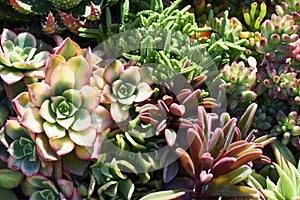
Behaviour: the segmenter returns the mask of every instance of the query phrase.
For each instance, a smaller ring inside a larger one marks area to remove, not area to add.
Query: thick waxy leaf
[[[21,80],[22,78],[23,80],[24,74],[22,72],[18,71],[14,71],[3,69],[5,70],[0,71],[0,76],[2,79],[6,84],[11,85]]]
[[[252,121],[256,112],[258,105],[256,103],[252,103],[246,110],[242,117],[240,119],[237,125],[241,131],[243,137],[245,137],[252,123]]]
[[[15,193],[11,190],[0,188],[0,193],[3,199],[1,200],[19,200]]]
[[[92,147],[95,141],[96,137],[96,133],[95,129],[91,128],[88,128],[82,131],[74,131],[71,129],[69,129],[69,136],[74,143],[81,146]]]
[[[122,105],[118,103],[111,103],[110,112],[112,117],[114,121],[118,123],[126,120],[129,116],[129,111],[124,109],[123,110],[123,105]]]
[[[43,122],[44,122],[43,118],[41,118],[39,114],[39,110],[36,108],[30,108],[25,111],[23,116],[21,122],[22,125],[27,128],[31,131],[35,133],[39,133],[43,132]]]
[[[212,169],[212,172],[210,173],[214,174],[214,177],[217,177],[230,171],[231,168],[237,160],[236,158],[230,157],[225,157],[219,160],[219,161],[215,163]]]
[[[120,75],[120,79],[125,83],[129,83],[133,85],[137,85],[141,80],[141,76],[138,69],[140,68],[133,66],[132,66],[123,71]]]
[[[91,117],[89,112],[85,109],[79,109],[75,114],[75,118],[74,122],[71,126],[71,129],[75,131],[81,131],[85,130],[89,127],[91,126]]]
[[[24,177],[24,175],[19,171],[15,171],[7,169],[0,169],[0,187],[6,189],[12,189],[16,187],[23,181]]]
[[[55,161],[57,160],[57,156],[52,149],[49,144],[48,140],[49,140],[45,134],[38,134],[36,137],[36,141],[37,149],[40,154],[45,160],[50,161]]]
[[[279,188],[281,188],[281,191],[283,195],[286,199],[293,199],[291,198],[297,195],[297,193],[296,189],[292,182],[290,178],[284,170],[282,170],[280,166],[275,163],[273,163],[273,164],[278,172],[280,177],[280,181],[277,183]]]
[[[95,110],[92,114],[91,112],[92,125],[96,130],[98,133],[103,131],[109,127],[110,127],[113,122],[113,121],[110,114],[108,110],[107,110],[102,106],[99,105]]]
[[[59,64],[53,72],[50,81],[50,85],[53,91],[53,95],[57,96],[58,95],[62,95],[64,91],[70,89],[74,88],[75,84],[75,77],[74,73],[71,69],[71,68],[64,64]]]
[[[73,182],[71,181],[66,180],[62,179],[58,179],[57,182],[59,185],[65,197],[66,196],[67,198],[71,198],[72,195],[74,190]]]
[[[190,157],[186,151],[185,151],[181,148],[177,148],[175,151],[178,156],[180,157],[181,163],[184,168],[187,172],[192,178],[196,178],[195,175],[195,171],[193,163]]]
[[[123,180],[119,180],[118,191],[122,194],[125,199],[131,199],[133,193],[135,188],[134,185],[130,179],[127,179]]]
[[[51,104],[50,100],[45,100],[42,104],[40,109],[39,112],[40,116],[48,122],[50,123],[54,123],[56,122],[55,118],[56,118],[55,114],[52,110],[51,108]]]
[[[71,153],[62,157],[63,169],[64,171],[68,173],[73,174],[80,176],[84,176],[83,175],[89,164],[89,161],[82,160],[77,157],[74,152],[71,152]]]
[[[34,161],[30,161],[28,156],[24,158],[23,158],[21,166],[21,169],[23,173],[24,174],[29,177],[37,173],[38,173],[38,172],[40,168],[40,161],[38,160]]]
[[[163,171],[163,179],[165,183],[168,183],[173,180],[175,176],[176,176],[179,169],[178,162],[177,163],[176,161],[171,163],[166,166],[164,166]]]
[[[114,60],[116,61],[113,61],[110,65],[105,68],[104,75],[106,81],[111,84],[115,81],[120,78],[120,74],[124,71],[124,67],[122,63],[118,60]]]
[[[167,190],[169,191],[164,191],[152,193],[145,196],[140,199],[141,200],[165,200],[176,199],[185,195],[187,193],[183,190]]]
[[[218,196],[227,197],[234,197],[247,198],[258,199],[260,196],[258,190],[249,187],[243,186],[232,186],[228,187],[224,186],[221,188],[219,188],[214,190],[210,192],[208,192],[211,196],[220,197]]]
[[[31,103],[35,106],[38,107],[40,107],[45,100],[50,99],[51,93],[51,88],[48,84],[41,82],[39,83],[35,83],[28,86],[28,91],[30,98]]]
[[[165,132],[165,137],[168,145],[171,147],[175,144],[177,136],[176,132],[172,129],[166,129]]]
[[[195,165],[197,170],[201,170],[201,159],[203,150],[203,146],[202,141],[199,136],[197,132],[194,128],[189,128],[187,132],[187,135],[188,141],[190,145],[190,150],[192,159]]]
[[[66,134],[66,130],[62,127],[56,123],[54,123],[44,122],[43,125],[44,130],[46,134],[49,139],[60,138],[64,137]]]
[[[29,135],[26,129],[25,129],[21,126],[20,125],[19,121],[15,120],[11,119],[13,120],[7,120],[6,124],[5,125],[5,131],[6,135],[10,137],[11,139],[16,140],[20,138],[21,137],[25,137],[25,138],[29,136]]]
[[[76,82],[75,81],[74,89],[79,89],[85,85],[86,85],[89,83],[91,75],[91,69],[87,61],[81,56],[77,56],[79,57],[74,57],[69,59],[67,63],[67,65],[71,68],[74,73]]]
[[[57,155],[61,156],[69,153],[74,149],[75,145],[71,139],[70,139],[67,134],[65,137],[61,138],[48,139],[51,147],[57,154]]]
[[[1,45],[3,45],[4,41],[8,40],[13,41],[14,41],[17,36],[16,33],[8,29],[6,29],[4,28],[2,33],[1,36]]]
[[[135,102],[141,102],[151,97],[154,91],[151,88],[147,83],[143,82],[142,82],[137,85],[136,94]]]
[[[239,156],[234,164],[231,168],[231,169],[235,169],[245,164],[247,164],[247,163],[256,159],[261,155],[262,155],[262,150],[258,149],[252,149],[250,150],[245,152],[243,155]]]
[[[32,34],[28,33],[20,33],[16,38],[14,42],[15,46],[18,46],[22,48],[29,47],[36,47],[36,40],[34,36]]]
[[[63,64],[67,62],[66,61],[64,57],[60,55],[51,55],[47,61],[47,62],[45,70],[45,84],[46,82],[49,86],[50,84],[51,77],[53,73],[53,72],[59,64]]]
[[[95,89],[89,86],[83,86],[80,91],[81,93],[82,99],[82,103],[81,107],[86,109],[90,112],[93,112],[96,107],[98,106],[99,102],[99,100],[96,94],[96,93]]]
[[[64,97],[77,108],[79,108],[81,106],[82,102],[82,98],[81,94],[79,90],[69,89],[71,90],[66,90],[63,94],[62,96]]]
[[[68,60],[73,57],[77,55],[81,49],[79,45],[73,41],[69,38],[69,37],[65,39],[59,46],[54,49],[54,53],[60,55],[61,55],[67,60]]]

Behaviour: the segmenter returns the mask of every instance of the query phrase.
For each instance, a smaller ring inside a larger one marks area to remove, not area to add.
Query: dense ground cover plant
[[[220,199],[299,199],[300,161],[300,123],[299,32],[300,0],[272,0],[264,1],[244,0],[234,1],[188,0],[145,0],[139,1],[119,0],[78,0],[74,1],[52,0],[39,1],[31,0],[0,1],[0,191],[4,199],[71,199]]]

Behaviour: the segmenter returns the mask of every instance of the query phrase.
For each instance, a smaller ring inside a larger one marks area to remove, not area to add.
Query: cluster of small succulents
[[[0,0],[0,26],[2,25],[0,37],[0,191],[6,199],[14,200],[23,199],[77,199],[141,199],[145,200],[160,199],[292,199],[299,199],[300,101],[300,79],[299,75],[300,51],[299,27],[300,19],[300,0],[237,1],[207,0],[145,0],[139,1],[119,0],[49,0],[45,1],[27,0]]]

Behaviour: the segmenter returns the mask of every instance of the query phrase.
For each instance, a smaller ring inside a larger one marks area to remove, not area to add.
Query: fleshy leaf
[[[236,197],[245,198],[258,199],[260,196],[258,190],[249,187],[243,186],[233,186],[227,187],[229,186],[223,186],[223,188],[220,188],[216,189],[210,193],[208,193],[212,196],[219,197],[219,196],[226,197]]]
[[[63,166],[63,170],[66,172],[80,176],[84,176],[83,175],[85,171],[88,166],[89,162],[87,161],[81,160],[77,157],[76,156],[73,152],[69,154],[64,156],[62,159]]]
[[[43,118],[41,118],[39,114],[39,110],[36,108],[30,108],[25,111],[21,121],[21,125],[22,125],[27,128],[31,131],[35,133],[39,133],[43,132],[43,122],[44,122]]]
[[[195,171],[193,163],[190,157],[186,151],[185,151],[181,148],[177,148],[175,151],[176,153],[180,158],[182,164],[187,173],[193,178],[197,178],[195,176]]]
[[[140,200],[165,200],[176,199],[185,195],[187,193],[183,190],[166,190],[168,191],[155,192],[147,195],[141,198]]]
[[[113,61],[109,66],[107,66],[104,72],[104,76],[106,81],[111,84],[118,79],[119,79],[120,75],[124,70],[124,66],[123,65],[119,60],[117,60]]]
[[[59,138],[49,139],[49,142],[52,149],[60,156],[64,155],[69,153],[74,149],[75,145],[71,139],[70,139],[67,134],[65,137],[61,138]]]
[[[168,145],[171,147],[175,144],[177,136],[176,132],[172,129],[166,129],[165,132],[165,137]]]
[[[36,41],[35,37],[31,34],[27,32],[23,32],[25,33],[20,33],[16,38],[14,42],[15,46],[19,46],[21,48],[30,47],[34,47],[32,48],[36,47]]]
[[[55,161],[57,160],[57,156],[51,148],[48,141],[49,140],[45,134],[38,134],[36,137],[36,141],[37,149],[40,154],[45,160],[50,161]]]
[[[128,68],[123,71],[120,75],[120,79],[125,83],[129,83],[133,85],[138,85],[139,81],[140,83],[141,77],[139,70],[138,69],[140,68],[133,66],[132,66]]]
[[[241,118],[240,119],[237,125],[239,128],[241,132],[243,137],[245,137],[252,123],[252,121],[256,112],[258,105],[256,103],[252,103],[252,104],[248,106],[248,107]]]
[[[124,109],[122,105],[118,103],[111,103],[110,111],[111,113],[112,118],[117,122],[121,122],[126,120],[129,116],[129,111]]]
[[[75,118],[74,122],[71,126],[71,130],[72,129],[75,131],[82,131],[86,129],[91,126],[91,117],[89,112],[85,109],[79,109],[75,114]]]
[[[134,185],[130,179],[126,179],[124,180],[119,180],[118,191],[119,191],[121,195],[122,194],[125,199],[131,199],[133,193],[135,188]]]
[[[104,107],[99,105],[97,107],[93,113],[91,113],[92,125],[96,130],[97,132],[101,132],[112,125],[113,121],[109,112]]]
[[[12,189],[16,187],[23,181],[24,177],[24,175],[19,171],[15,171],[7,169],[0,169],[0,187],[6,189]]]
[[[5,70],[0,71],[0,76],[3,80],[3,81],[9,85],[11,85],[21,80],[24,76],[24,74],[22,72],[18,71],[12,71],[4,69]]]
[[[68,60],[73,57],[77,55],[77,54],[81,49],[79,45],[73,41],[69,38],[69,37],[65,39],[59,46],[54,49],[55,52],[53,53],[60,55],[61,55],[67,60]]]
[[[71,128],[69,131],[69,136],[74,143],[81,146],[91,147],[94,144],[96,136],[96,132],[95,129],[91,128],[88,128],[82,131],[73,131]]]
[[[63,56],[59,55],[55,55],[51,54],[52,55],[48,58],[45,70],[45,81],[49,86],[50,84],[51,77],[53,73],[53,72],[59,64],[65,64],[66,62],[65,58]]]
[[[61,64],[57,66],[57,67],[53,72],[50,81],[50,85],[53,91],[53,95],[62,95],[62,93],[66,90],[74,88],[75,82],[75,76],[73,72],[68,66],[64,64]]]
[[[136,97],[135,102],[141,102],[149,98],[150,98],[154,91],[151,88],[147,83],[143,82],[142,82],[138,84],[137,89]]]
[[[91,69],[88,63],[82,56],[77,56],[79,57],[74,57],[69,59],[67,63],[68,66],[73,70],[75,77],[76,82],[75,83],[74,89],[79,89],[85,85],[87,85],[89,82],[91,74]]]
[[[99,100],[96,95],[95,89],[91,87],[86,85],[87,86],[83,86],[80,91],[82,96],[82,103],[81,107],[85,108],[90,112],[94,111],[94,110],[98,104]]]
[[[55,115],[51,108],[51,105],[50,100],[45,100],[42,104],[40,109],[39,112],[40,116],[46,120],[47,122],[54,123],[56,122],[55,117]]]
[[[38,172],[40,168],[40,161],[38,160],[34,161],[30,161],[28,156],[26,157],[24,157],[22,161],[21,168],[22,171],[25,175],[30,177],[35,174],[38,173]]]
[[[46,134],[49,139],[61,138],[65,136],[66,134],[66,130],[62,127],[55,123],[44,122],[43,125],[44,130]]]
[[[51,87],[49,85],[42,82],[38,83],[35,83],[28,86],[28,91],[30,98],[31,101],[34,106],[39,107],[41,106],[44,101],[50,98],[51,94]]]

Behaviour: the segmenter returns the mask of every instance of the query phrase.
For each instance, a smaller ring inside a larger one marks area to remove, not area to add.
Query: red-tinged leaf
[[[218,145],[216,145],[219,139],[222,138],[223,138],[224,134],[222,129],[220,128],[216,128],[211,137],[212,138],[209,138],[207,146],[207,151],[210,152],[211,152],[212,149],[217,146]]]
[[[235,169],[243,165],[248,163],[249,162],[255,160],[253,159],[257,159],[261,154],[262,156],[262,150],[258,149],[252,149],[250,150],[239,157],[237,159],[234,165],[231,166],[231,170]]]
[[[230,171],[231,171],[231,168],[235,163],[237,159],[232,157],[225,157],[221,159],[217,162],[216,162],[212,168],[212,174],[215,176],[213,177],[217,177]]]
[[[10,0],[11,7],[12,5],[14,9],[21,13],[26,14],[30,14],[34,12],[31,9],[32,5],[31,7],[30,5],[17,0]]]
[[[216,162],[223,157],[232,157],[236,154],[240,153],[241,152],[245,149],[246,149],[249,144],[244,140],[242,141],[238,141],[234,143],[232,143],[227,151],[221,152],[217,158],[215,160]],[[238,145],[235,144],[238,143]]]
[[[260,197],[258,190],[249,187],[243,186],[232,186],[228,187],[224,186],[223,188],[219,188],[207,193],[211,196],[219,197],[220,196],[229,198],[232,197],[246,198],[257,199]]]
[[[207,174],[205,170],[201,171],[201,172],[199,176],[199,180],[200,178],[201,183],[205,184],[211,181],[213,177],[214,176],[210,173]]]
[[[211,153],[205,153],[202,155],[201,162],[201,169],[206,170],[212,169],[210,168],[212,167],[214,162],[214,158],[209,154]]]
[[[100,6],[96,6],[92,1],[91,4],[88,8],[87,6],[85,12],[85,17],[89,20],[98,20],[100,18],[101,14],[101,10]]]
[[[149,194],[141,198],[140,200],[166,200],[175,199],[183,196],[187,193],[183,190],[170,190],[166,191],[162,191]]]
[[[208,133],[209,132],[208,129],[209,131],[208,126],[208,122],[209,124],[207,114],[205,108],[201,106],[199,106],[198,109],[198,124],[203,131],[204,133]]]
[[[49,35],[55,34],[58,30],[59,32],[59,28],[58,25],[57,25],[54,17],[52,13],[53,12],[49,12],[48,16],[46,17],[46,21],[44,27],[43,25],[43,29],[44,33],[45,33]]]
[[[256,103],[252,103],[246,110],[245,112],[240,119],[237,125],[239,128],[243,137],[245,137],[252,123],[252,121],[256,112],[258,105]]]
[[[225,139],[224,150],[226,151],[228,150],[230,145],[232,142],[234,134],[234,130],[236,126],[237,119],[235,118],[230,119],[224,126],[223,129]]]
[[[193,163],[189,155],[186,151],[181,148],[177,148],[175,151],[176,154],[180,157],[181,163],[184,168],[189,175],[194,179],[196,178],[195,175],[195,171]]]
[[[165,138],[167,142],[168,146],[172,147],[175,143],[176,141],[177,136],[176,132],[172,129],[166,129],[165,132]]]
[[[78,34],[78,30],[79,28],[83,28],[86,27],[86,23],[80,20],[73,17],[72,15],[59,11],[59,14],[62,21],[65,26],[72,32],[76,34]]]
[[[193,161],[196,166],[196,168],[199,172],[201,169],[201,158],[203,149],[203,145],[201,140],[197,132],[194,128],[189,128],[187,132],[188,144],[189,142],[191,156]]]

